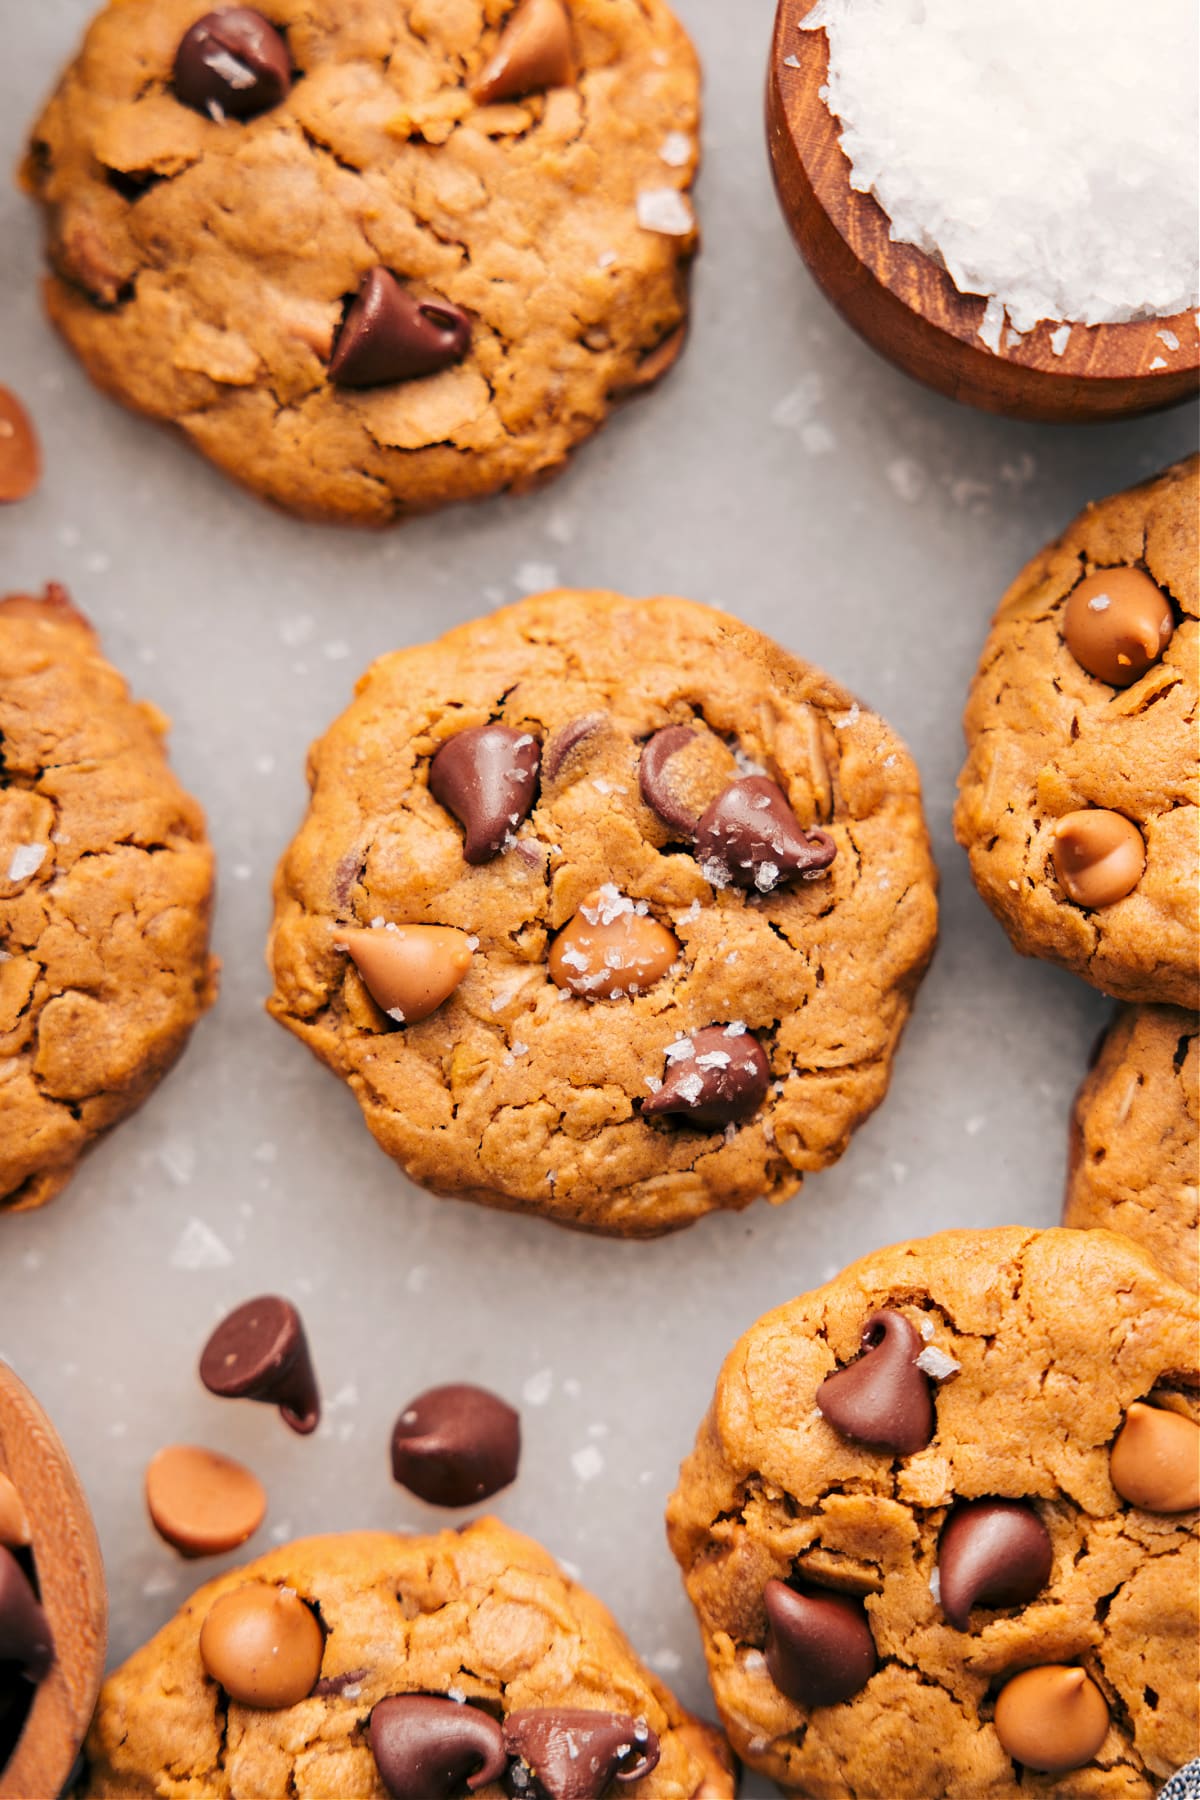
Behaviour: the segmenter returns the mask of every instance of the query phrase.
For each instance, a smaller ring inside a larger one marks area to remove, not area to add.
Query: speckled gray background
[[[874,357],[830,312],[794,256],[769,185],[760,119],[770,0],[678,0],[707,65],[707,100],[694,334],[677,372],[580,452],[568,475],[536,496],[448,513],[382,537],[305,527],[267,512],[174,441],[95,394],[43,322],[37,297],[38,229],[31,207],[7,187],[0,196],[0,379],[24,393],[45,439],[47,480],[32,502],[0,513],[0,587],[64,580],[100,627],[110,656],[172,717],[175,766],[207,807],[220,859],[221,1001],[160,1093],[96,1152],[52,1208],[0,1221],[0,1345],[63,1431],[93,1502],[107,1558],[115,1659],[164,1621],[204,1571],[181,1563],[151,1533],[140,1502],[143,1465],[165,1441],[201,1441],[245,1458],[269,1484],[271,1514],[253,1549],[293,1534],[363,1525],[426,1529],[439,1521],[389,1482],[387,1436],[402,1402],[435,1380],[481,1378],[522,1405],[526,1442],[521,1478],[497,1509],[563,1557],[613,1609],[642,1653],[695,1708],[711,1710],[692,1621],[662,1535],[661,1511],[726,1349],[755,1317],[873,1245],[954,1225],[1055,1222],[1061,1193],[1067,1109],[1106,1003],[1066,975],[1018,960],[974,893],[949,828],[963,697],[995,600],[1026,558],[1087,500],[1141,478],[1193,446],[1194,411],[1086,430],[1028,427],[975,415],[923,392]],[[271,869],[303,811],[303,754],[371,658],[555,581],[690,596],[729,608],[827,668],[893,721],[917,754],[943,881],[943,940],[902,1048],[890,1097],[842,1161],[782,1210],[718,1217],[659,1244],[621,1246],[422,1196],[374,1148],[349,1094],[262,1013]],[[268,1410],[209,1398],[193,1374],[198,1348],[223,1309],[268,1288],[302,1304],[327,1397],[326,1423],[313,1441],[294,1439]],[[0,74],[0,159],[15,164],[24,129],[91,11],[90,0],[36,0],[7,38]]]

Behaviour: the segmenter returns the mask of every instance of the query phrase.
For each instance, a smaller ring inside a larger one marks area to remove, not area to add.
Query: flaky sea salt
[[[694,230],[695,222],[691,207],[686,197],[674,187],[643,190],[638,194],[636,204],[637,222],[642,229],[667,236],[687,236]]]
[[[1125,0],[997,0],[991,5],[963,5],[960,0],[821,0],[805,19],[805,29],[825,28],[831,45],[827,103],[839,120],[856,190],[873,192],[890,219],[893,239],[914,244],[942,262],[961,292],[992,297],[984,340],[998,348],[1005,312],[1016,331],[1029,331],[1041,318],[1092,324],[1177,313],[1200,304],[1198,273],[1199,164],[1196,155],[1200,13],[1192,0],[1156,0],[1152,18]]]
[[[962,1365],[932,1344],[928,1344],[919,1354],[915,1360],[917,1366],[933,1379],[940,1382],[959,1372]]]
[[[7,873],[7,880],[12,883],[23,882],[37,872],[46,856],[46,846],[39,844],[17,844],[12,854]]]

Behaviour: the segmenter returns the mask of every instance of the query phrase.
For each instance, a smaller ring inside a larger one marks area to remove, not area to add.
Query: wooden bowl
[[[68,1779],[89,1726],[103,1674],[106,1650],[107,1600],[100,1549],[86,1498],[66,1451],[44,1412],[9,1367],[0,1363],[0,1468],[16,1487],[30,1525],[32,1551],[42,1603],[54,1635],[56,1659],[49,1673],[37,1688],[18,1741],[0,1776],[0,1800],[56,1800]]]
[[[1055,355],[1050,342],[1053,322],[1043,322],[1013,345],[992,354],[978,337],[986,300],[961,294],[941,266],[915,247],[890,242],[889,221],[873,196],[853,191],[836,121],[818,92],[827,80],[829,53],[826,32],[799,29],[816,0],[779,0],[768,79],[767,124],[772,167],[783,210],[804,259],[830,301],[867,342],[906,372],[951,398],[1022,419],[1071,423],[1123,417],[1172,405],[1191,396],[1200,384],[1200,333],[1193,313],[1099,327],[1073,326],[1062,356]],[[1173,351],[1159,334],[1165,330],[1179,339]]]

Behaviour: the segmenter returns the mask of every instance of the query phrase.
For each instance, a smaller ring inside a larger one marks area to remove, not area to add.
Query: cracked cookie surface
[[[200,808],[175,780],[164,753],[165,718],[150,705],[133,702],[121,676],[104,660],[90,626],[57,589],[40,601],[17,595],[0,601],[0,1207],[38,1207],[59,1192],[90,1143],[140,1104],[181,1053],[192,1027],[215,997],[216,967],[207,950],[215,870]]]
[[[735,1752],[787,1788],[815,1800],[1007,1800],[1035,1793],[1089,1800],[1143,1800],[1197,1751],[1197,1515],[1142,1512],[1120,1500],[1109,1477],[1109,1449],[1129,1406],[1153,1392],[1160,1405],[1199,1419],[1196,1302],[1127,1241],[1109,1233],[1007,1229],[948,1232],[866,1256],[825,1286],[764,1316],[732,1350],[668,1511],[668,1532],[702,1628],[716,1702]],[[901,1458],[847,1440],[816,1407],[821,1382],[858,1353],[864,1323],[876,1308],[891,1308],[918,1328],[929,1349],[936,1420],[928,1446]],[[939,1536],[953,1501],[1002,1496],[1030,1502],[1049,1534],[1054,1559],[1048,1582],[1022,1606],[976,1606],[964,1631],[951,1626],[934,1595]],[[879,1666],[843,1704],[801,1707],[776,1689],[765,1659],[764,1586],[774,1578],[862,1597]],[[1105,1697],[1111,1723],[1093,1760],[1064,1774],[1038,1774],[1011,1761],[993,1726],[995,1691],[1013,1671],[1053,1664],[1080,1664]]]
[[[573,82],[484,106],[471,93],[514,9],[506,0],[270,0],[264,11],[283,34],[294,73],[289,93],[253,119],[216,121],[178,99],[171,82],[178,44],[204,11],[202,0],[123,0],[100,13],[33,131],[24,180],[47,210],[50,314],[96,382],[128,406],[179,427],[204,454],[258,493],[305,517],[379,524],[451,501],[530,484],[602,423],[617,395],[650,383],[675,359],[686,315],[686,267],[697,241],[686,193],[695,173],[700,74],[690,43],[662,0],[570,0]],[[358,391],[330,384],[328,368],[348,300],[374,268],[467,313],[472,339],[465,360],[440,372]]]
[[[565,591],[535,598],[376,663],[359,684],[355,702],[310,753],[311,810],[277,874],[270,1011],[350,1084],[379,1143],[422,1186],[611,1234],[649,1237],[764,1195],[778,1202],[842,1153],[854,1128],[884,1096],[892,1057],[936,933],[935,880],[914,764],[891,730],[826,677],[731,617],[687,601]],[[837,847],[830,865],[764,893],[728,885],[641,797],[646,740],[674,724],[694,734],[676,764],[697,813],[747,767],[767,771],[811,839]],[[499,721],[510,741],[540,744],[540,792],[505,849],[478,867],[465,862],[463,829],[430,790],[429,765],[446,740]],[[451,928],[475,949],[451,996],[426,1017],[397,1029],[369,992],[334,934],[370,924]],[[765,1052],[770,1080],[760,1104],[721,1127],[641,1112],[669,1069],[668,1049],[713,1026],[745,1028]],[[607,887],[677,952],[670,969],[612,1000],[572,993],[552,976],[550,950],[585,963],[591,946],[561,954],[567,926],[593,914],[588,899]]]
[[[1063,1218],[1064,1225],[1079,1228],[1101,1227],[1124,1233],[1144,1247],[1170,1276],[1193,1290],[1200,1284],[1200,1225],[1198,1221],[1198,1124],[1200,1120],[1200,1026],[1195,1015],[1173,1007],[1122,1007],[1101,1042],[1094,1064],[1081,1086],[1073,1110],[1070,1158]]]
[[[1193,458],[1145,484],[1089,507],[1058,541],[1031,562],[1004,598],[987,641],[963,719],[969,753],[960,778],[954,830],[968,853],[975,884],[1019,951],[1057,962],[1118,999],[1200,1007],[1196,926],[1198,657],[1198,458]],[[1116,568],[1143,569],[1171,603],[1175,630],[1165,649],[1131,686],[1113,687],[1082,668],[1062,636],[1066,600],[1084,575]],[[1133,822],[1145,842],[1145,869],[1134,886],[1114,903],[1090,910],[1069,900],[1055,872],[1053,853],[1057,823],[1082,809],[1102,809]]]
[[[658,1738],[660,1758],[652,1773],[614,1790],[634,1800],[733,1800],[735,1784],[727,1749],[716,1731],[686,1713],[666,1687],[641,1664],[606,1609],[563,1574],[545,1550],[491,1518],[429,1537],[363,1532],[301,1540],[218,1578],[197,1592],[172,1621],[110,1677],[102,1692],[89,1743],[85,1800],[177,1800],[202,1793],[204,1800],[387,1800],[365,1729],[373,1707],[394,1694],[450,1695],[498,1717],[523,1708],[564,1707],[615,1711],[645,1722]],[[311,1696],[276,1712],[230,1701],[206,1674],[200,1651],[200,1629],[214,1603],[251,1581],[288,1587],[318,1613],[325,1636],[319,1683]],[[479,1787],[480,1800],[504,1800],[501,1783]]]

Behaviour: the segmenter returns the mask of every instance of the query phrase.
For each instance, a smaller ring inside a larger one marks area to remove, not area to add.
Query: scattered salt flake
[[[526,1380],[522,1388],[522,1396],[526,1404],[533,1406],[542,1406],[549,1400],[553,1387],[553,1372],[548,1366],[537,1371]]]
[[[338,639],[332,639],[325,642],[322,646],[322,653],[329,661],[339,661],[348,659],[351,653],[350,645],[344,640]]]
[[[850,709],[845,713],[835,716],[831,721],[836,729],[846,729],[856,725],[861,715],[859,706],[857,702],[853,702]]]
[[[556,566],[549,563],[532,560],[520,564],[514,573],[513,584],[527,594],[555,588],[558,584],[559,577]]]
[[[563,511],[557,511],[551,515],[544,528],[546,536],[559,545],[566,546],[573,540],[575,529],[573,521],[569,515]]]
[[[646,1660],[653,1669],[662,1674],[671,1674],[677,1672],[682,1666],[682,1659],[678,1653],[671,1649],[665,1648],[649,1654]]]
[[[988,299],[978,330],[978,336],[987,348],[995,354],[999,352],[1006,315],[1005,305],[997,296],[993,295]]]
[[[272,773],[276,766],[275,757],[269,753],[265,753],[258,756],[255,760],[254,765],[256,772],[264,776]]]
[[[793,69],[798,69],[802,66],[799,59],[794,53],[788,55],[784,60],[784,66]]]
[[[310,640],[315,632],[315,620],[310,614],[301,614],[282,621],[279,627],[279,636],[283,644],[289,648],[297,648]]]
[[[255,1161],[264,1164],[272,1164],[276,1162],[278,1155],[277,1145],[271,1141],[262,1141],[253,1149],[252,1156]]]
[[[695,228],[694,216],[686,196],[674,187],[641,190],[637,197],[636,212],[638,224],[642,229],[666,236],[688,236]]]
[[[943,1381],[960,1370],[962,1365],[932,1344],[928,1344],[919,1354],[915,1360],[917,1366],[936,1381]]]
[[[7,881],[12,882],[23,882],[32,876],[41,866],[47,854],[47,846],[39,844],[18,844],[14,849],[7,872]]]
[[[580,1395],[582,1390],[580,1382],[574,1378],[567,1378],[563,1383],[563,1391],[566,1396],[570,1398],[576,1398]]]
[[[617,252],[610,249],[602,252],[597,259],[597,267],[601,269],[606,269],[616,264],[618,260]]]
[[[891,768],[896,764],[897,758],[896,753],[891,753],[884,759],[882,767]]]
[[[330,1411],[357,1406],[360,1398],[357,1386],[353,1382],[345,1384],[330,1398],[325,1401],[326,1410]]]
[[[920,1334],[923,1340],[927,1342],[933,1337],[935,1327],[932,1320],[926,1315],[921,1318],[919,1326]]]
[[[689,134],[679,131],[672,131],[665,138],[660,148],[659,154],[662,161],[672,167],[681,167],[687,164],[692,156],[693,142]]]
[[[104,574],[111,566],[111,559],[107,552],[100,550],[89,553],[85,558],[84,563],[85,569],[92,574]]]
[[[200,1219],[192,1217],[188,1221],[169,1258],[171,1268],[192,1272],[212,1271],[230,1266],[233,1261],[232,1254],[218,1236]]]
[[[764,1655],[760,1650],[751,1648],[745,1651],[742,1658],[743,1668],[748,1672],[756,1675],[766,1673],[766,1660]]]
[[[1169,350],[1174,351],[1178,350],[1180,346],[1180,341],[1178,337],[1172,330],[1164,328],[1157,331],[1157,336],[1166,346]]]
[[[234,878],[240,881],[246,881],[250,880],[253,872],[251,864],[239,863],[232,866],[232,873]]]
[[[154,1572],[143,1584],[141,1590],[143,1598],[150,1599],[159,1598],[174,1592],[178,1577],[164,1570]]]
[[[986,1126],[986,1116],[976,1115],[966,1120],[964,1127],[966,1134],[970,1136],[978,1135]]]
[[[446,1697],[457,1704],[465,1704],[467,1699],[466,1691],[456,1686],[447,1688],[446,1693]]]
[[[604,1467],[604,1456],[595,1444],[589,1444],[572,1454],[570,1461],[577,1476],[583,1482],[591,1481],[599,1475]]]
[[[827,426],[819,422],[805,423],[801,430],[801,442],[806,453],[812,456],[826,455],[836,448],[836,438]]]
[[[174,1182],[182,1186],[189,1184],[195,1171],[197,1158],[194,1145],[188,1140],[178,1139],[169,1141],[163,1145],[158,1154],[158,1160]]]
[[[929,476],[923,465],[911,458],[901,457],[890,462],[885,471],[888,482],[899,498],[910,504],[916,504],[923,498],[928,488]]]
[[[821,376],[815,372],[809,372],[775,405],[770,416],[772,424],[782,429],[800,430],[809,422],[824,393],[824,384]]]
[[[941,1595],[940,1586],[940,1570],[935,1566],[929,1577],[929,1588],[935,1604],[940,1604]]]
[[[1088,609],[1099,613],[1107,610],[1111,604],[1111,597],[1106,594],[1098,594],[1088,600],[1087,605]]]
[[[415,1264],[409,1270],[405,1279],[405,1289],[412,1294],[418,1294],[424,1291],[428,1283],[429,1269],[427,1265]]]
[[[1058,326],[1049,333],[1049,340],[1053,354],[1058,358],[1063,355],[1071,337],[1072,327],[1068,322]]]
[[[1168,367],[1167,360],[1160,356],[1155,356],[1148,365],[1150,370],[1156,370]]]

